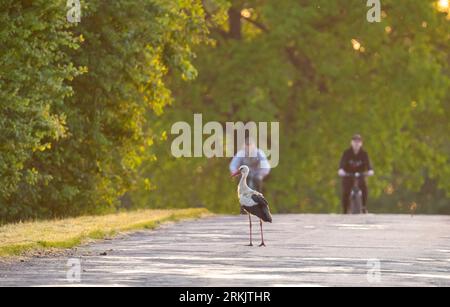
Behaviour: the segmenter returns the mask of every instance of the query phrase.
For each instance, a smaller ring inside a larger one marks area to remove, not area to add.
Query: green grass
[[[98,216],[88,216],[57,220],[31,222],[5,225],[0,227],[0,257],[4,257],[19,256],[31,251],[37,250],[56,249],[69,249],[84,243],[90,240],[100,240],[108,237],[112,237],[122,232],[127,232],[145,229],[154,229],[163,223],[195,218],[200,218],[210,215],[209,211],[205,209],[153,210],[150,209]]]

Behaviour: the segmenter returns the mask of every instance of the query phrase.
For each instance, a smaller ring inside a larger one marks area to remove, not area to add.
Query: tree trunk
[[[234,8],[230,8],[228,12],[229,18],[229,36],[230,38],[240,40],[241,38],[241,16],[240,11]]]

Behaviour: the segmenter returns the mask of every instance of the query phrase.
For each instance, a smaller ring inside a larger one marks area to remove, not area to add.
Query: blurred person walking
[[[263,183],[264,178],[270,173],[270,165],[268,160],[263,150],[259,149],[251,138],[247,136],[241,150],[239,150],[233,158],[231,162],[229,168],[232,175],[237,172],[241,166],[246,165],[250,171],[248,177],[248,186],[252,189],[262,193]]]

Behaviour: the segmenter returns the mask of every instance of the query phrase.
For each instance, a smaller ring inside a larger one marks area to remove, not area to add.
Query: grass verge
[[[102,239],[113,236],[121,232],[126,232],[144,229],[153,229],[162,223],[181,220],[204,217],[210,215],[209,211],[205,209],[184,209],[162,210],[153,210],[149,209],[98,216],[87,216],[57,220],[29,222],[5,225],[0,227],[0,257],[20,256],[29,251],[56,248],[66,249],[71,248],[93,239]]]

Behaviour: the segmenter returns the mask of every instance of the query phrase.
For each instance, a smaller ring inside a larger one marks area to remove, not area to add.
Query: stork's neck
[[[244,173],[241,177],[238,188],[238,190],[239,194],[242,190],[242,192],[250,190],[250,189],[247,184],[247,180],[248,174]]]

